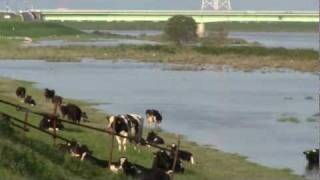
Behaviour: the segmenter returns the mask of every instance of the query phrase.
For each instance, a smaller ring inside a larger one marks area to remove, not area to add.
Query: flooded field
[[[301,152],[316,147],[318,140],[318,131],[317,123],[306,121],[317,112],[317,105],[316,94],[318,86],[318,76],[311,74],[288,71],[280,72],[254,72],[248,73],[236,71],[168,71],[168,65],[127,62],[123,61],[114,63],[110,61],[85,61],[78,63],[53,63],[41,61],[11,61],[0,61],[0,76],[37,82],[37,86],[41,88],[55,88],[62,96],[102,103],[97,108],[114,113],[136,113],[143,114],[146,108],[153,108],[161,110],[164,116],[162,127],[168,131],[182,134],[190,139],[202,144],[206,144],[227,152],[236,153],[246,156],[252,161],[271,167],[280,168],[290,168],[296,173],[301,175],[305,174],[306,160]],[[294,117],[298,119],[298,123],[278,122],[281,117]]]

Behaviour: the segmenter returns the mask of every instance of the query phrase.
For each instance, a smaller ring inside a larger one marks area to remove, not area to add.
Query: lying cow
[[[178,158],[184,161],[191,162],[189,163],[193,164],[195,163],[194,160],[193,154],[189,152],[181,150],[179,150],[178,153]],[[172,144],[171,147],[171,156],[174,157],[176,152],[177,148],[176,144]]]
[[[77,106],[73,104],[66,104],[68,105],[64,105],[60,106],[60,109],[62,116],[63,119],[66,115],[68,119],[71,120],[76,123],[80,123],[81,119],[82,112],[81,109]]]
[[[24,99],[26,95],[26,89],[23,87],[18,87],[16,90],[16,94],[17,98],[19,98]]]
[[[319,149],[314,149],[312,150],[303,152],[305,155],[309,165],[315,167],[313,166],[318,166],[319,164]]]
[[[121,158],[120,158],[118,162],[114,163],[111,164],[109,168],[110,168],[111,171],[116,173],[123,172],[125,175],[130,176],[136,178],[140,177],[143,180],[170,180],[170,176],[160,169],[149,169],[139,165],[129,162],[127,158],[123,157]]]
[[[47,102],[48,102],[48,101],[53,99],[55,95],[55,90],[51,90],[47,88],[44,90],[44,95]]]
[[[134,114],[127,114],[125,115],[111,116],[108,118],[108,122],[107,129],[110,130],[114,130],[115,135],[121,135],[116,137],[118,143],[118,147],[119,151],[123,151],[122,150],[126,151],[126,145],[128,136],[129,137],[133,137],[136,141],[136,143],[139,143],[141,139],[142,133],[143,122],[143,118],[141,116]],[[122,136],[124,137],[119,137]]]
[[[53,131],[54,129],[54,122],[53,117],[48,116],[50,115],[45,115],[41,121],[40,120],[39,127],[41,129]],[[57,119],[56,120],[56,129],[57,131],[65,129],[64,128],[64,127],[61,121]]]
[[[146,110],[146,118],[149,129],[150,128],[155,124],[159,127],[161,122],[162,122],[162,116],[159,111],[153,109],[150,109]]]
[[[58,146],[59,150],[63,151],[64,152],[71,153],[69,154],[73,157],[78,157],[82,162],[86,157],[87,155],[91,155],[93,152],[91,150],[90,151],[86,145],[81,145],[75,140],[71,140],[73,141],[68,142],[65,144],[59,144]]]
[[[161,150],[157,152],[156,151],[155,156],[153,162],[153,169],[161,169],[165,171],[168,174],[172,172],[172,168],[174,163],[174,157],[169,153],[165,151]],[[176,161],[175,172],[182,173],[184,173],[184,169],[182,161],[178,158]]]
[[[36,101],[31,97],[33,96],[28,96],[30,95],[26,96],[23,102],[32,106],[36,106]]]
[[[164,140],[153,131],[152,131],[148,133],[147,139],[146,139],[148,143],[153,144],[155,144],[160,145],[165,144]]]

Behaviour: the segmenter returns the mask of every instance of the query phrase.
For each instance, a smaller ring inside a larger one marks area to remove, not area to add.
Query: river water
[[[318,87],[318,77],[312,74],[288,71],[282,72],[273,72],[265,73],[260,71],[248,73],[237,71],[226,72],[222,71],[166,71],[168,65],[141,63],[126,61],[115,62],[109,61],[85,61],[77,63],[56,63],[40,61],[0,61],[0,76],[37,82],[37,86],[41,88],[54,88],[61,96],[103,103],[97,107],[108,112],[117,113],[136,113],[143,114],[147,108],[160,109],[164,116],[164,120],[162,126],[165,130],[181,134],[201,144],[207,144],[227,152],[236,153],[247,156],[250,161],[277,168],[290,168],[296,173],[301,175],[305,173],[306,160],[301,152],[317,146],[318,138],[317,123],[307,122],[307,119],[317,112],[316,91]],[[299,123],[279,122],[278,119],[284,115],[289,117],[293,116],[299,118]],[[309,96],[315,98],[310,100]]]

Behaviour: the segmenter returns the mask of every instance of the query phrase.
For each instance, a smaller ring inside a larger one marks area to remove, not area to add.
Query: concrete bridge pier
[[[206,35],[205,27],[205,23],[199,23],[197,26],[197,36],[200,38],[204,38]]]

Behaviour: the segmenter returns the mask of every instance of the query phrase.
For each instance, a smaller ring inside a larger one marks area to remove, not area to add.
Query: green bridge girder
[[[140,21],[154,21],[152,22],[167,21],[171,17],[175,15],[181,15],[192,16],[198,23],[219,22],[319,22],[319,15],[317,12],[307,11],[218,11],[214,12],[210,11],[171,11],[129,10],[39,10],[42,16],[42,20],[47,21],[103,21],[107,22],[116,21],[125,21],[129,22]]]

